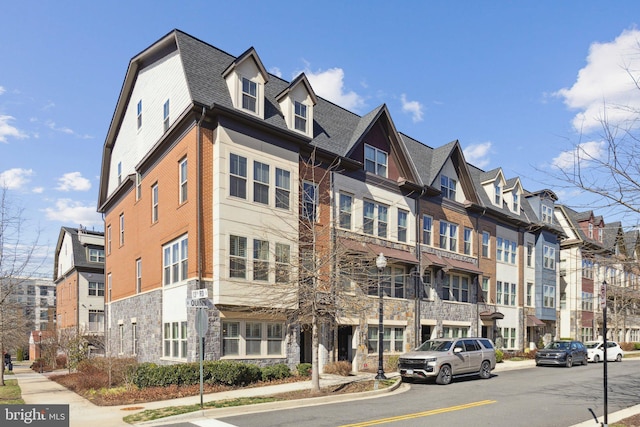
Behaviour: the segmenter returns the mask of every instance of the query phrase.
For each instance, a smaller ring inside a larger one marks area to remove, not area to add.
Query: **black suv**
[[[553,341],[541,349],[536,352],[535,360],[537,366],[544,365],[563,365],[569,368],[576,364],[586,365],[588,362],[588,357],[586,348],[581,341]]]

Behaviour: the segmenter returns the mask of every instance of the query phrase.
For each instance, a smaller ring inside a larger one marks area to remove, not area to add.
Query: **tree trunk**
[[[319,359],[319,346],[318,319],[315,311],[312,316],[312,381],[311,388],[313,392],[320,392]]]

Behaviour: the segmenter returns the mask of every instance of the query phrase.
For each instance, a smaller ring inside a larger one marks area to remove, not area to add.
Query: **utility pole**
[[[608,427],[608,392],[607,390],[608,386],[607,382],[608,377],[607,366],[607,311],[606,288],[607,284],[604,280],[601,286],[600,297],[600,304],[602,309],[603,315],[603,370],[604,400],[604,420],[603,427]]]

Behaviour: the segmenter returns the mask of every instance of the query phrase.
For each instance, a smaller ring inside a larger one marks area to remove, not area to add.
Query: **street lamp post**
[[[375,379],[380,380],[386,379],[383,366],[383,341],[384,337],[383,320],[383,303],[382,280],[382,275],[383,271],[386,267],[387,263],[386,257],[381,252],[376,260],[376,265],[378,269],[378,291],[379,307],[378,312],[379,316],[378,327],[378,370]]]
[[[38,335],[39,337],[39,372],[41,373],[43,372],[43,368],[42,347],[42,332],[40,331]]]

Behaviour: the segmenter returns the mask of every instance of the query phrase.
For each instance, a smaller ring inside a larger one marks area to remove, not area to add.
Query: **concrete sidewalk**
[[[48,378],[50,373],[40,374],[29,369],[29,362],[15,362],[13,371],[21,389],[23,401],[28,404],[69,404],[70,416],[70,427],[85,427],[89,426],[104,427],[130,426],[122,420],[125,416],[149,409],[157,409],[166,407],[201,404],[199,395],[167,400],[119,406],[98,406],[83,398]],[[384,396],[391,392],[396,393],[409,389],[408,384],[399,384],[395,390],[385,389],[379,391],[314,398],[292,401],[285,401],[218,409],[208,409],[141,424],[148,426],[208,418],[228,416],[237,414],[304,406]],[[263,396],[297,390],[311,389],[311,381],[298,382],[261,387],[250,387],[230,391],[203,395],[204,402],[247,397]],[[361,373],[357,376],[345,377],[334,375],[321,375],[321,387],[337,385],[358,380],[374,379],[375,373]],[[522,361],[506,361],[496,365],[495,374],[506,371],[536,367],[532,359]],[[609,423],[620,420],[640,412],[640,405],[609,415]],[[575,426],[593,425],[595,420],[589,420]],[[387,373],[387,377],[395,377],[398,373]],[[13,376],[7,376],[8,380]]]

